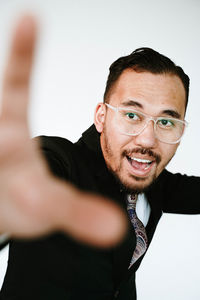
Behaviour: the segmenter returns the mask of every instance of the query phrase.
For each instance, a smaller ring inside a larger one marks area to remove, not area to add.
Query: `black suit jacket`
[[[136,245],[136,237],[132,226],[129,221],[129,229],[121,244],[113,248],[103,250],[84,245],[61,233],[55,234],[35,241],[11,241],[7,273],[4,282],[0,295],[0,300],[36,300],[66,300],[70,299],[103,300],[117,299],[130,300],[136,299],[135,278],[135,272],[142,261],[142,257],[128,270],[129,263]],[[126,195],[107,168],[100,147],[99,135],[93,125],[85,132],[80,140],[74,144],[65,139],[57,137],[40,137],[41,146],[51,169],[54,174],[62,179],[70,181],[81,189],[105,195],[109,197],[119,204],[126,213]],[[151,207],[151,213],[149,221],[146,227],[149,245],[159,220],[163,212],[195,214],[200,212],[200,202],[197,196],[200,185],[200,178],[192,176],[190,177],[179,174],[172,174],[165,169],[146,194]]]

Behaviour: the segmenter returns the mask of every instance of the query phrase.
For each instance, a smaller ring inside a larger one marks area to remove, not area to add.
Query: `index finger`
[[[27,110],[29,90],[29,85],[32,65],[37,32],[35,19],[29,15],[24,15],[19,21],[14,31],[11,47],[10,53],[5,71],[4,78],[2,96],[2,119],[10,120],[14,120],[18,121],[27,122]]]

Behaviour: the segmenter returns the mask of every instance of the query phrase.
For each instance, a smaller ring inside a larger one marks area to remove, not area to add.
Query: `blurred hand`
[[[109,246],[119,241],[125,231],[126,225],[125,217],[119,208],[114,204],[108,200],[104,199],[99,196],[81,192],[73,186],[56,178],[51,174],[45,161],[40,153],[38,144],[30,138],[27,116],[27,112],[29,89],[29,83],[37,32],[37,26],[34,18],[30,16],[25,16],[21,18],[16,27],[13,38],[9,57],[4,76],[2,99],[2,110],[0,120],[0,232],[5,232],[15,237],[31,238],[36,236],[45,234],[55,230],[61,230],[66,232],[76,239],[99,246]]]

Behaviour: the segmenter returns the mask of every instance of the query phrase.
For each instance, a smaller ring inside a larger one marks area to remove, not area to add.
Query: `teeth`
[[[148,170],[146,169],[150,168],[150,164],[149,164],[143,169]]]
[[[152,161],[144,159],[137,158],[131,157],[132,160],[143,163],[148,163],[149,165]]]

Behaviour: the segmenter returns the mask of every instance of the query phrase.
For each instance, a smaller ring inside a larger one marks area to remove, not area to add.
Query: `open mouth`
[[[155,160],[153,160],[138,158],[134,157],[126,156],[127,159],[132,168],[132,171],[138,175],[146,175],[151,169],[155,162]]]

